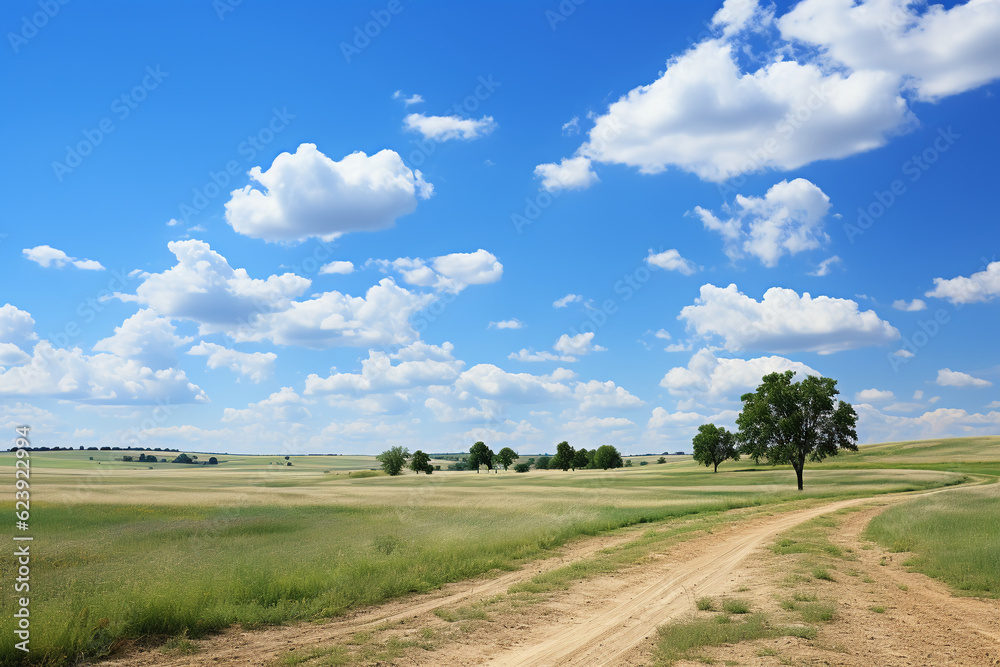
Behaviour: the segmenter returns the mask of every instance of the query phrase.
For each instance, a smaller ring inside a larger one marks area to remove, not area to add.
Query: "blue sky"
[[[1000,433],[996,331],[1000,273],[996,205],[1000,1],[983,0],[932,6],[895,0],[691,3],[410,3],[64,2],[5,3],[3,142],[7,207],[0,226],[0,424],[32,426],[36,445],[146,445],[250,453],[375,453],[395,444],[437,452],[466,450],[476,439],[526,452],[550,451],[564,438],[579,448],[614,443],[625,453],[688,451],[698,425],[710,421],[732,427],[742,395],[770,371],[830,375],[858,412],[861,442]]]

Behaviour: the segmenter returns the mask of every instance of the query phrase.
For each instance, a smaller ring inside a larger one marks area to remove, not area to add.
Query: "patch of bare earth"
[[[789,595],[784,577],[793,556],[780,556],[767,549],[777,534],[822,514],[872,501],[855,499],[779,514],[751,513],[746,520],[716,528],[714,532],[681,543],[612,574],[591,577],[564,590],[540,594],[508,593],[509,586],[530,580],[536,574],[597,555],[600,550],[625,543],[641,534],[640,528],[580,541],[565,549],[560,557],[537,562],[498,577],[450,585],[437,592],[399,600],[329,622],[295,625],[248,632],[235,629],[198,642],[196,655],[168,655],[157,649],[138,651],[102,664],[109,667],[220,665],[274,665],[290,653],[300,655],[313,650],[321,657],[304,665],[324,665],[324,655],[351,656],[355,664],[460,666],[469,665],[651,665],[659,626],[697,614],[694,601],[702,597],[737,597],[749,600],[754,609],[781,615],[779,600]],[[835,572],[835,582],[818,581],[808,584],[822,600],[834,600],[837,611],[833,622],[819,624],[817,639],[780,638],[698,650],[721,663],[748,665],[853,665],[876,666],[997,665],[999,603],[951,596],[941,584],[901,569],[902,554],[887,554],[887,566],[879,563],[884,551],[862,549],[857,536],[878,507],[843,517],[831,540],[860,557],[846,565],[855,575]],[[874,605],[883,605],[884,614],[869,611]]]
[[[778,601],[791,599],[795,591],[815,596],[820,603],[832,603],[836,613],[832,622],[815,624],[819,634],[812,640],[784,637],[699,650],[699,654],[723,664],[772,666],[783,665],[882,667],[936,667],[940,666],[983,667],[1000,666],[1000,600],[953,596],[946,586],[924,575],[907,571],[902,565],[911,554],[887,552],[874,543],[860,541],[859,536],[871,518],[884,509],[884,505],[838,517],[839,523],[828,539],[856,560],[846,560],[831,572],[835,581],[815,580],[790,586],[787,578],[798,555],[777,555],[769,550],[760,550],[733,574],[747,591],[732,595],[750,600],[759,609],[767,610],[777,621],[782,615]],[[703,666],[703,661],[679,661],[675,667]]]

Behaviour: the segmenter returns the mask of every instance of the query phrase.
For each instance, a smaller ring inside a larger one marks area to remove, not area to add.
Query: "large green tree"
[[[574,461],[575,451],[566,440],[558,444],[555,457],[551,460],[549,465],[550,469],[559,468],[565,471],[569,469],[574,466]]]
[[[430,456],[420,450],[416,450],[413,454],[410,464],[410,468],[416,473],[423,472],[429,474],[434,469],[430,464]]]
[[[406,464],[406,460],[409,456],[408,448],[400,446],[394,446],[376,456],[376,459],[380,461],[382,465],[382,469],[390,476],[395,476],[400,474]]]
[[[470,454],[468,458],[468,462],[469,466],[475,468],[478,475],[480,465],[485,465],[488,471],[493,468],[493,462],[495,455],[493,451],[481,441],[477,441],[470,449]]]
[[[594,462],[595,467],[606,470],[610,468],[616,468],[623,467],[623,460],[618,450],[613,445],[601,445],[596,451]]]
[[[589,465],[591,461],[590,452],[585,448],[581,448],[574,453],[573,464],[574,469],[586,469]]]
[[[834,456],[842,449],[857,451],[856,412],[849,403],[837,400],[836,380],[824,377],[808,376],[799,382],[792,383],[793,371],[765,375],[756,391],[742,395],[743,409],[736,421],[739,428],[738,437],[741,451],[758,463],[762,461],[772,464],[791,464],[797,474],[798,490],[803,490],[803,471],[806,460],[818,462],[829,456]]]
[[[699,425],[698,433],[693,439],[693,456],[694,460],[707,466],[714,466],[713,472],[717,472],[718,465],[729,458],[737,462],[740,457],[737,445],[736,435],[723,427],[716,427],[713,423]]]
[[[499,465],[502,465],[504,470],[507,471],[509,466],[518,458],[518,454],[515,451],[508,447],[504,447],[497,453],[496,458]]]

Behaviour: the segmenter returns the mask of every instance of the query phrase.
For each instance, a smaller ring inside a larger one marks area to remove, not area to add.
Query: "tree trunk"
[[[718,462],[713,462],[714,464],[714,473],[717,473]]]
[[[797,476],[798,490],[803,491],[803,466],[799,466],[795,467],[796,474]]]

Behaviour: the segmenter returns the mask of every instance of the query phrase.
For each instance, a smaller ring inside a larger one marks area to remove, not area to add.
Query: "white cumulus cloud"
[[[248,353],[235,350],[213,343],[202,341],[187,351],[187,355],[206,356],[206,364],[209,369],[227,368],[241,375],[249,377],[253,382],[258,383],[270,376],[277,358],[277,354],[272,352],[258,352]]]
[[[404,120],[404,126],[407,130],[419,132],[426,139],[441,142],[453,139],[472,140],[490,134],[497,126],[492,116],[484,116],[478,119],[463,118],[457,115],[443,116],[429,116],[417,113],[413,113],[406,116]]]
[[[355,269],[354,264],[349,261],[338,260],[330,262],[322,266],[319,271],[319,275],[334,274],[344,275],[352,273]]]
[[[939,369],[935,382],[941,386],[983,388],[992,386],[993,383],[987,380],[975,377],[969,374],[958,371],[954,371],[948,368]]]
[[[253,183],[233,192],[230,200],[225,204],[227,220],[235,231],[250,237],[282,242],[296,242],[311,237],[331,239],[348,232],[380,230],[391,227],[398,218],[414,211],[418,200],[430,198],[434,188],[422,178],[421,174],[406,167],[399,155],[391,150],[383,150],[371,156],[359,151],[335,161],[320,152],[314,144],[304,143],[293,153],[283,152],[275,158],[270,168],[264,171],[257,165],[248,172]]]
[[[156,369],[173,367],[177,362],[176,348],[191,342],[194,338],[177,336],[175,327],[168,318],[162,317],[151,309],[144,308],[128,318],[119,326],[115,328],[113,335],[98,341],[93,347],[93,351],[109,352],[125,359],[135,359],[145,366]]]
[[[760,349],[774,352],[811,351],[823,354],[887,343],[900,337],[899,331],[872,311],[861,311],[856,301],[825,296],[812,297],[807,291],[801,295],[790,289],[774,287],[767,290],[762,300],[758,301],[740,292],[734,283],[723,289],[708,283],[702,287],[694,305],[683,307],[678,319],[686,320],[688,327],[703,336],[722,336],[726,350]]]
[[[693,210],[707,229],[718,233],[723,237],[725,253],[733,260],[747,254],[757,257],[765,266],[774,267],[783,255],[792,255],[819,247],[830,240],[823,230],[823,221],[830,207],[829,197],[818,187],[806,179],[798,178],[791,181],[781,181],[770,188],[762,198],[737,195],[733,205],[724,205],[722,218],[699,206]]]
[[[103,266],[96,260],[80,259],[68,256],[65,252],[47,245],[40,245],[33,248],[27,248],[22,251],[25,257],[45,268],[51,267],[60,268],[70,265],[83,270],[105,270]]]
[[[677,249],[671,249],[655,254],[651,248],[646,259],[647,264],[667,270],[677,271],[685,275],[692,275],[700,269],[694,262],[682,257]]]
[[[542,188],[550,192],[554,192],[566,189],[585,189],[598,182],[599,178],[592,168],[590,159],[583,156],[578,156],[573,158],[564,158],[558,163],[549,163],[537,165],[534,171],[535,176],[542,179],[541,184]]]
[[[715,399],[734,398],[757,387],[765,375],[776,372],[792,371],[800,375],[821,375],[817,371],[805,364],[779,356],[760,357],[748,359],[736,358],[719,358],[712,350],[703,349],[693,354],[686,367],[670,368],[659,383],[673,395],[688,396],[702,396],[709,400]]]
[[[950,279],[938,278],[934,279],[935,288],[927,292],[924,296],[947,299],[954,304],[963,304],[990,301],[1000,294],[1000,261],[995,261],[988,264],[984,270],[975,273],[968,277],[961,276]]]

